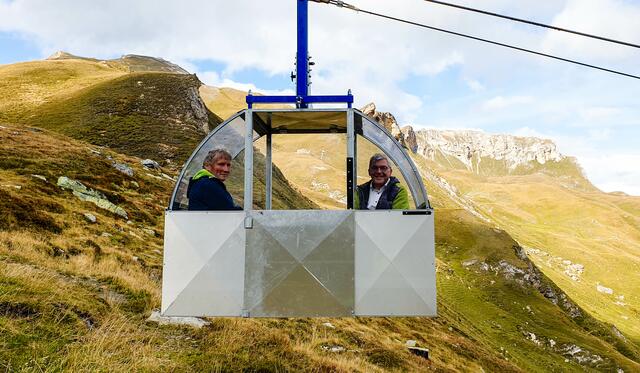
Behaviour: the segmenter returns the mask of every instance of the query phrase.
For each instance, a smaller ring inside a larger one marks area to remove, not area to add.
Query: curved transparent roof
[[[412,160],[400,143],[381,125],[366,116],[361,112],[356,110],[354,119],[356,132],[374,144],[380,149],[397,165],[407,184],[418,209],[425,209],[428,205],[428,197],[419,172]]]
[[[253,110],[254,134],[253,138],[254,142],[268,133],[276,134],[291,133],[305,134],[322,133],[347,133],[347,109],[330,110],[312,109],[280,109],[278,110]],[[222,123],[206,136],[186,163],[179,177],[171,199],[170,210],[177,210],[186,209],[188,205],[186,194],[189,179],[201,168],[204,158],[209,151],[218,148],[223,148],[230,152],[234,159],[244,150],[246,127],[245,120],[248,110],[243,110]],[[353,109],[355,131],[378,147],[383,152],[395,163],[405,180],[415,202],[416,208],[421,209],[428,207],[428,198],[420,175],[415,165],[403,147],[385,128],[356,109]]]

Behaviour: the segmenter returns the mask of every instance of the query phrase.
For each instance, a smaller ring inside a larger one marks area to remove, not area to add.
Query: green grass
[[[505,348],[519,366],[529,371],[548,371],[548,366],[555,370],[576,369],[579,365],[564,363],[565,357],[557,351],[562,345],[575,344],[603,357],[603,361],[591,367],[600,370],[611,370],[623,365],[625,370],[638,368],[634,362],[640,361],[640,349],[637,345],[625,342],[614,335],[609,327],[599,322],[574,304],[567,307],[560,296],[561,290],[528,261],[523,260],[516,255],[517,243],[504,231],[493,229],[469,217],[468,213],[460,210],[444,213],[448,215],[439,225],[441,227],[438,252],[445,269],[440,277],[439,294],[450,297],[449,306],[459,310],[474,322],[479,332],[488,336],[487,340],[493,342],[496,349]],[[492,270],[483,270],[481,263],[486,263],[491,267],[499,267],[500,261],[505,261],[525,272],[510,279]],[[558,296],[558,307],[542,295],[550,289]],[[529,340],[523,340],[524,333],[535,333],[541,345]],[[580,309],[580,316],[571,317],[571,309]],[[525,273],[530,278],[536,277],[540,281],[527,281],[524,277]],[[465,266],[461,264],[476,259],[475,264]],[[549,343],[552,338],[556,343],[554,347]],[[446,223],[453,218],[456,224]]]
[[[211,112],[204,121],[195,119],[188,97],[189,89],[196,93],[200,83],[195,76],[158,73],[141,73],[125,75],[84,89],[64,100],[51,102],[11,118],[16,122],[53,130],[96,145],[105,146],[129,155],[181,162],[186,159],[208,130],[219,124],[219,119]]]
[[[497,225],[506,230],[522,245],[541,250],[542,254],[532,254],[532,260],[580,305],[600,320],[614,325],[633,340],[640,341],[638,288],[640,284],[635,277],[628,275],[640,269],[640,242],[638,213],[640,206],[634,197],[611,195],[592,190],[586,186],[574,186],[563,177],[541,171],[535,174],[495,178],[471,177],[467,174],[441,171],[449,181],[458,186],[460,195]],[[579,281],[571,280],[564,272],[563,259],[584,265]],[[598,283],[614,289],[613,296],[597,292],[596,287]],[[624,305],[616,304],[618,296],[624,296]]]
[[[51,206],[46,212],[63,230],[58,235],[39,225],[15,224],[0,230],[0,286],[2,362],[13,370],[96,370],[245,370],[249,371],[314,370],[360,371],[385,370],[472,370],[541,371],[550,366],[565,370],[583,369],[575,363],[565,363],[562,354],[535,345],[523,335],[525,331],[563,343],[575,343],[607,359],[598,369],[620,366],[628,370],[638,367],[609,344],[597,321],[587,329],[532,289],[496,275],[462,267],[461,262],[473,258],[493,265],[503,259],[525,270],[529,266],[514,254],[514,242],[507,233],[493,229],[460,210],[437,210],[439,318],[411,318],[215,320],[211,326],[198,330],[180,327],[159,327],[144,321],[151,310],[160,306],[161,237],[144,237],[137,227],[144,225],[162,232],[162,201],[169,193],[173,184],[147,176],[135,159],[105,150],[101,156],[90,152],[90,145],[55,134],[11,128],[3,132],[2,160],[12,156],[23,161],[6,162],[2,168],[3,180],[24,187],[19,191],[7,191],[14,198]],[[76,199],[68,193],[29,175],[38,171],[50,180],[63,173],[113,195],[117,193],[134,218],[133,226]],[[410,338],[433,351],[430,363],[408,353],[403,343]],[[133,179],[111,168],[107,155],[134,168]],[[88,210],[98,216],[98,224],[88,224],[78,213]],[[291,194],[281,206],[306,204]],[[330,353],[324,348],[337,345],[346,348],[344,353]],[[99,173],[93,178],[86,170],[87,158]],[[638,350],[632,346],[623,352],[635,359]],[[535,317],[522,309],[526,304],[534,309]],[[337,327],[332,330],[321,325],[328,320]],[[111,237],[101,237],[101,232],[111,232]]]
[[[502,180],[513,184],[488,190],[485,184],[497,181],[489,175],[469,176],[462,168],[445,176],[462,194],[483,201],[473,205],[486,214],[489,201],[494,201],[492,216],[505,230],[495,228],[457,207],[445,191],[430,183],[434,196],[441,200],[436,215],[438,318],[249,319],[211,319],[212,324],[201,329],[159,325],[145,321],[151,310],[159,307],[162,259],[163,212],[174,182],[147,175],[160,173],[142,169],[139,157],[153,157],[172,152],[176,163],[183,161],[202,134],[180,115],[184,112],[184,89],[194,86],[193,77],[168,74],[143,74],[126,76],[84,88],[44,104],[13,112],[13,120],[21,125],[4,124],[0,132],[0,208],[10,213],[0,215],[0,368],[13,371],[350,371],[541,371],[640,370],[638,344],[630,337],[626,342],[615,335],[610,325],[590,316],[589,309],[577,307],[552,281],[561,278],[551,271],[549,279],[529,261],[521,258],[511,232],[531,234],[536,243],[567,232],[587,222],[577,219],[560,230],[528,223],[522,216],[532,216],[543,221],[564,211],[567,216],[581,216],[566,206],[537,212],[529,193],[541,190],[539,185],[522,185],[522,181],[549,182],[550,169]],[[80,200],[54,185],[58,175],[80,180],[128,210],[131,223]],[[304,186],[286,180],[296,161],[293,157],[284,171],[274,170],[274,205],[278,208],[317,208],[314,202],[301,196]],[[637,204],[612,197],[602,198],[600,207],[615,208],[628,216],[619,218],[637,232]],[[593,364],[579,364],[561,350],[572,343],[603,359]],[[264,158],[256,151],[256,207],[262,206]],[[236,198],[242,194],[242,158],[237,159],[228,188]],[[410,354],[404,344],[410,338],[432,351],[429,362]],[[301,145],[292,140],[279,143],[281,154],[294,154]],[[179,125],[184,137],[180,145],[162,137]],[[127,176],[111,167],[111,159],[134,168],[134,177]],[[511,277],[499,269],[504,262],[524,272]],[[83,211],[97,215],[98,222],[90,225],[82,215]],[[344,352],[328,352],[330,346],[343,346]],[[554,292],[557,306],[543,295]],[[553,188],[543,193],[551,205]],[[96,144],[109,145],[96,154]],[[143,229],[153,229],[155,236],[147,235]],[[45,175],[46,183],[31,174]],[[155,87],[145,94],[140,87]],[[529,333],[535,333],[539,344],[532,340]],[[323,322],[331,322],[336,328],[325,327]],[[28,129],[36,125],[50,130]],[[492,193],[505,197],[491,199]]]

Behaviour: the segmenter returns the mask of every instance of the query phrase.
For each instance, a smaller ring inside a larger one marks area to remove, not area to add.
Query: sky
[[[313,62],[311,94],[344,94],[351,88],[358,108],[373,101],[379,110],[394,113],[400,125],[411,125],[416,128],[465,129],[553,139],[562,154],[576,157],[590,180],[603,191],[620,191],[640,196],[640,81],[394,22],[313,1],[310,5],[309,42]],[[296,36],[296,0],[187,0],[179,2],[162,0],[112,0],[105,2],[74,0],[0,0],[0,64],[41,59],[61,50],[80,56],[108,59],[127,54],[141,54],[165,58],[196,74],[206,84],[274,94],[291,94],[295,89],[289,78],[294,63]],[[359,8],[469,34],[633,74],[640,75],[640,50],[462,11],[419,0],[347,0]],[[640,0],[450,0],[451,2],[634,43],[640,45]]]

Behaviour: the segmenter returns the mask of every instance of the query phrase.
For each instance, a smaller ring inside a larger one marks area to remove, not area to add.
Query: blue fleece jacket
[[[206,211],[209,210],[243,210],[239,206],[235,205],[233,199],[227,190],[225,184],[208,171],[204,169],[199,171],[190,179],[187,191],[187,196],[189,200],[188,210]]]

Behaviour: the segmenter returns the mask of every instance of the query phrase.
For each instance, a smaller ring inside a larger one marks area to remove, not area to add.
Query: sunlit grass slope
[[[434,196],[440,200],[436,214],[438,318],[280,319],[214,319],[202,329],[159,325],[145,321],[151,311],[160,307],[163,215],[173,184],[162,172],[175,176],[174,161],[161,170],[144,170],[137,155],[148,157],[155,154],[159,137],[144,137],[147,143],[128,143],[130,136],[120,122],[138,120],[136,112],[153,119],[154,113],[140,104],[162,98],[170,111],[176,92],[159,87],[153,99],[139,101],[138,77],[151,77],[142,86],[165,87],[155,80],[172,74],[127,75],[93,85],[42,105],[17,110],[0,123],[0,248],[0,367],[12,371],[301,371],[529,371],[640,370],[638,346],[607,324],[595,320],[535,268],[509,234],[465,210],[436,179],[428,179]],[[295,160],[308,157],[307,170],[315,166],[339,169],[339,159],[326,158],[340,143],[296,144],[293,137],[282,137],[275,154],[282,154],[283,173],[276,171],[275,204],[277,208],[315,208],[314,203],[299,195],[284,177],[296,180]],[[111,200],[129,213],[129,221],[80,200],[55,185],[58,176],[67,176],[103,193]],[[324,185],[308,181],[297,186],[310,197],[323,204]],[[409,353],[404,343],[410,339],[432,351],[428,361]],[[97,124],[109,134],[109,144],[82,129]],[[95,108],[119,114],[121,120],[111,127]],[[237,169],[229,186],[238,197],[242,182]],[[134,170],[132,177],[114,169],[113,162],[127,164]],[[326,174],[326,183],[337,188],[343,177]],[[258,187],[261,182],[262,158],[257,155]],[[325,207],[341,208],[331,196],[324,202]],[[636,206],[625,202],[619,208],[632,213]],[[96,223],[89,223],[83,213],[96,215]],[[64,107],[72,104],[89,106],[79,109]],[[90,142],[111,147],[100,148]],[[325,164],[315,163],[318,156]],[[158,136],[164,134],[158,124]],[[115,89],[111,96],[106,87]]]
[[[65,98],[85,88],[123,75],[125,71],[94,61],[76,59],[62,61],[50,60],[27,62],[8,65],[0,65],[0,117],[0,121],[8,119],[52,101]]]
[[[196,99],[197,89],[200,83],[195,77],[190,75],[159,73],[133,73],[88,87],[63,100],[58,100],[42,105],[35,109],[16,115],[13,119],[17,122],[49,129],[98,145],[111,147],[123,153],[160,160],[181,161],[185,160],[204,135],[221,121],[212,113],[207,113],[201,121],[193,116],[192,101]]]
[[[217,319],[199,331],[185,327],[160,326],[145,321],[151,310],[160,306],[162,211],[173,182],[139,166],[139,160],[48,132],[6,126],[0,130],[0,148],[3,210],[12,212],[0,220],[0,362],[10,370],[104,370],[115,371],[148,370],[154,371],[251,370],[312,370],[355,371],[458,370],[545,371],[549,366],[564,370],[583,369],[575,360],[550,346],[547,337],[559,345],[574,344],[602,358],[592,367],[634,369],[639,367],[623,354],[637,360],[638,349],[624,344],[591,318],[571,318],[563,308],[554,305],[518,275],[510,279],[501,272],[482,271],[480,263],[498,267],[501,260],[526,271],[529,264],[516,256],[515,242],[504,232],[489,228],[463,210],[441,210],[438,216],[438,279],[440,316],[436,319],[412,318],[314,319],[261,320]],[[106,195],[129,212],[130,222],[82,201],[53,184],[57,177],[64,175],[79,180]],[[409,338],[432,350],[430,362],[410,354],[403,345]],[[132,166],[135,176],[126,176],[112,167],[112,160]],[[84,218],[85,211],[97,216],[95,225]],[[537,344],[525,333],[533,333],[546,344]],[[477,260],[477,266],[462,265],[471,258]],[[335,345],[346,349],[340,353],[329,351]],[[45,181],[31,174],[46,176]]]
[[[636,341],[640,342],[640,278],[636,275],[640,270],[640,198],[603,193],[597,190],[580,188],[569,178],[561,178],[541,172],[524,176],[480,177],[464,172],[454,172],[442,169],[440,174],[457,186],[462,197],[496,224],[509,232],[522,244],[527,246],[530,256],[545,273],[549,276],[583,307],[598,318],[614,325]]]

